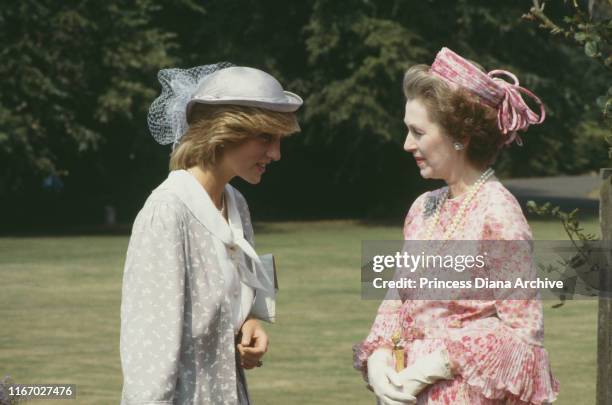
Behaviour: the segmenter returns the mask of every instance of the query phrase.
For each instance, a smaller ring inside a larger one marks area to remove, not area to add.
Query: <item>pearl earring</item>
[[[464,145],[463,144],[459,142],[455,142],[454,144],[453,142],[453,146],[455,150],[459,151],[464,149]]]

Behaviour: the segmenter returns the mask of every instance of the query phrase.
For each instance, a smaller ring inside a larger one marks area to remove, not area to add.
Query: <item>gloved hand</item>
[[[407,404],[411,405],[416,404],[416,398],[411,394],[400,391],[401,387],[391,385],[391,378],[399,382],[399,375],[395,371],[393,367],[393,357],[390,349],[380,348],[373,352],[368,359],[367,363],[368,371],[368,381],[377,398],[379,405],[403,405]]]
[[[452,379],[453,376],[448,355],[445,349],[440,349],[418,359],[411,365],[395,375],[391,375],[391,383],[397,386],[401,386],[402,392],[415,396],[428,386],[441,379]]]

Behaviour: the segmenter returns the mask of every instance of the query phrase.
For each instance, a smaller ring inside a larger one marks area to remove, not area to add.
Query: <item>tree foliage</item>
[[[516,72],[524,85],[543,98],[548,111],[546,124],[529,130],[523,148],[514,147],[504,153],[496,168],[507,175],[542,175],[580,172],[607,165],[609,156],[591,153],[601,141],[600,111],[591,103],[610,82],[610,72],[602,65],[594,64],[582,51],[560,40],[543,36],[538,28],[521,20],[530,0],[515,2],[483,0],[435,0],[413,1],[387,0],[308,0],[294,3],[279,0],[169,1],[139,0],[135,2],[60,2],[26,0],[7,4],[0,12],[2,56],[0,91],[0,182],[1,208],[31,209],[42,202],[59,205],[71,215],[57,218],[99,221],[101,214],[77,216],[77,212],[101,212],[101,204],[119,206],[120,219],[129,220],[154,185],[165,176],[169,149],[154,144],[146,130],[146,110],[159,91],[156,70],[172,66],[185,67],[225,60],[261,68],[277,76],[286,87],[304,96],[305,104],[299,115],[303,131],[286,142],[283,158],[257,188],[244,187],[259,214],[273,216],[361,216],[367,213],[400,214],[423,185],[418,173],[402,147],[405,131],[402,121],[404,102],[400,84],[404,70],[414,63],[430,63],[441,46],[447,46],[490,69],[503,68]],[[63,190],[55,193],[43,190],[40,183],[50,175],[64,183]],[[564,18],[564,7],[551,7],[546,11],[551,18]]]
[[[161,67],[176,62],[168,53],[174,48],[173,33],[161,31],[150,22],[158,7],[152,1],[142,0],[126,5],[122,2],[108,1],[59,2],[26,0],[5,5],[0,11],[0,18],[2,50],[0,104],[0,193],[3,197],[2,206],[12,219],[17,211],[23,212],[16,217],[30,216],[49,207],[39,207],[37,203],[46,203],[94,205],[112,188],[111,184],[120,184],[128,166],[131,146],[143,132],[144,115],[157,90],[154,83],[156,72]],[[66,184],[61,202],[54,196],[50,201],[41,186],[43,179],[50,177]]]
[[[545,12],[546,0],[532,0],[533,4],[528,14],[524,15],[526,19],[538,21],[541,27],[549,30],[551,34],[564,36],[568,40],[573,41],[583,47],[585,55],[596,60],[605,66],[609,72],[612,68],[612,0],[592,0],[579,2],[574,0],[570,3],[569,10],[560,23],[553,21]],[[612,145],[612,88],[609,81],[602,90],[603,94],[597,98],[596,103],[601,110],[605,126],[603,137],[608,143]],[[596,129],[585,133],[590,134],[597,133]],[[612,146],[610,145],[609,156],[612,157]]]
[[[150,15],[156,8],[151,1],[138,1],[129,9],[120,2],[103,2],[87,1],[70,4],[48,1],[22,1],[3,7],[0,13],[0,23],[3,28],[1,73],[3,78],[0,102],[1,129],[0,136],[0,149],[2,164],[2,192],[15,191],[29,174],[35,177],[64,172],[69,169],[69,163],[92,151],[98,151],[110,135],[106,131],[120,122],[124,124],[140,118],[157,91],[151,84],[151,78],[159,68],[172,62],[167,52],[172,46],[172,33],[160,31],[150,24]]]

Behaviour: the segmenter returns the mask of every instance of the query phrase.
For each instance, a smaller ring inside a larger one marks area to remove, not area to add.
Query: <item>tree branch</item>
[[[563,33],[564,30],[547,17],[544,13],[544,9],[545,3],[540,4],[540,0],[532,0],[533,4],[528,15],[528,16],[541,22],[541,27],[548,28],[552,34],[556,34]]]

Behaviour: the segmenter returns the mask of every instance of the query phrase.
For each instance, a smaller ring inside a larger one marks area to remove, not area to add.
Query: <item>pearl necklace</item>
[[[469,189],[465,198],[459,208],[451,225],[445,232],[441,240],[448,240],[452,236],[454,232],[463,221],[465,212],[472,200],[476,195],[484,183],[494,174],[494,170],[492,168],[488,168]],[[437,205],[432,219],[429,224],[426,236],[426,240],[431,240],[433,233],[435,227],[438,223],[442,207],[447,199],[450,192],[450,188],[444,195],[441,200]]]

